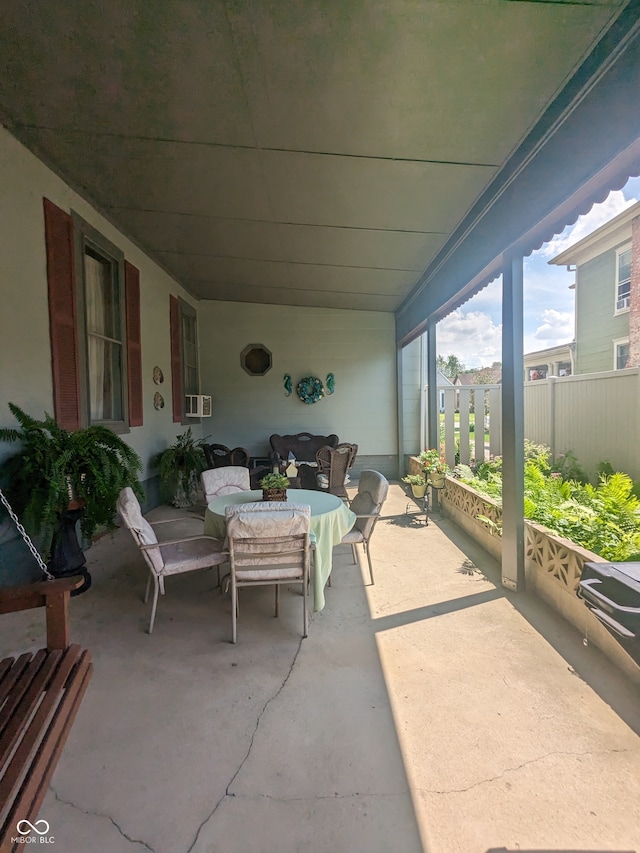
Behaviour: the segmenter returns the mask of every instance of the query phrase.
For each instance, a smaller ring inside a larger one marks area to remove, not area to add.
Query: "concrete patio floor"
[[[366,562],[354,567],[349,547],[337,547],[326,609],[312,616],[308,639],[301,640],[301,600],[297,591],[282,591],[280,619],[274,619],[272,589],[243,590],[236,647],[230,644],[230,599],[217,591],[213,571],[169,578],[152,636],[146,634],[148,608],[141,601],[146,579],[144,566],[127,530],[105,536],[87,553],[94,588],[71,602],[72,639],[92,650],[95,671],[42,809],[57,849],[66,853],[121,853],[125,851],[257,853],[398,853],[640,852],[640,691],[542,602],[501,588],[497,564],[452,524],[436,515],[426,527],[404,512],[409,501],[400,485],[394,484],[372,541],[376,586],[368,586]],[[44,615],[34,611],[2,617],[0,628],[2,655],[43,645]],[[201,522],[187,513],[181,529],[201,528]],[[151,517],[168,517],[177,511],[162,506]]]

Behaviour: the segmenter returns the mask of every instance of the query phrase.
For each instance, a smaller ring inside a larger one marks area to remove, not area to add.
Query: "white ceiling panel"
[[[461,209],[465,211],[497,170],[487,167],[435,164],[268,151],[262,153],[265,175],[275,219],[283,222],[377,229],[448,232],[456,226]]]
[[[426,258],[432,257],[444,243],[448,234],[391,231],[317,226],[277,225],[284,253],[289,260],[304,263],[373,267],[392,269],[421,271],[424,267]]]
[[[194,254],[262,260],[288,260],[289,256],[284,256],[278,224],[266,221],[223,219],[215,217],[123,209],[111,209],[111,214],[136,235],[143,245],[154,251],[163,251],[181,254]]]
[[[341,293],[337,294],[329,291],[306,291],[299,289],[259,287],[248,285],[220,285],[216,288],[217,300],[315,307],[339,308],[354,310],[363,310],[363,298],[360,294]],[[368,295],[366,299],[366,310],[391,312],[397,303],[397,296]],[[191,281],[192,293],[202,299],[210,299],[209,282]]]
[[[52,160],[58,164],[72,163],[77,179],[82,186],[88,187],[103,206],[167,212],[268,220],[271,214],[257,150],[168,142],[34,129],[25,132],[31,143],[48,152]]]
[[[281,0],[277,3],[187,0],[168,3],[6,0],[0,31],[0,117],[13,133],[156,258],[194,295],[203,298],[388,310],[396,310],[522,140],[622,10],[623,16],[629,0],[343,0]]]
[[[230,4],[231,19],[257,139],[261,147],[372,156],[500,165],[566,79],[614,11],[609,3],[506,2],[502,0],[415,0],[355,2],[320,1],[312,3]]]

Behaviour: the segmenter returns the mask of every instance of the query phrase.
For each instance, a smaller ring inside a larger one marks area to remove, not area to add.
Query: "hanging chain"
[[[0,491],[0,502],[5,506],[17,529],[41,570],[45,575],[48,580],[54,580],[54,577],[48,569],[41,556],[35,547],[32,541],[10,505],[1,488]]]

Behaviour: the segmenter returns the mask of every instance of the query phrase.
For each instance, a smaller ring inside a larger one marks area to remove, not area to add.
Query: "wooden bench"
[[[80,587],[84,581],[82,577],[73,577],[0,590],[0,614],[46,606],[47,648],[0,661],[0,853],[24,849],[25,844],[12,840],[21,837],[16,825],[22,821],[37,822],[38,813],[92,672],[91,655],[77,645],[69,645],[68,624],[68,607],[71,591]]]

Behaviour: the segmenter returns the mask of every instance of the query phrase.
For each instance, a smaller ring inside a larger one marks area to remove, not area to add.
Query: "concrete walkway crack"
[[[506,768],[500,773],[494,776],[479,780],[463,788],[455,788],[444,790],[437,790],[421,788],[414,789],[422,793],[438,794],[465,793],[479,786],[499,780],[509,773],[516,772],[524,767],[544,760],[552,756],[570,756],[577,757],[598,754],[591,751],[580,752],[560,751],[553,751],[543,755],[527,760],[516,766]],[[603,754],[628,753],[639,751],[635,749],[612,749],[603,751]]]
[[[246,754],[231,777],[225,788],[225,792],[216,803],[209,815],[202,821],[197,830],[192,843],[187,849],[187,853],[191,853],[199,838],[200,834],[204,827],[213,817],[224,800],[228,797],[235,797],[236,795],[230,792],[230,788],[249,758],[263,716],[268,708],[278,697],[286,685],[291,675],[302,647],[303,638],[301,637],[290,666],[282,682],[274,694],[267,699],[257,717],[255,726],[251,736]]]
[[[279,797],[267,794],[261,794],[252,795],[244,794],[240,795],[232,794],[233,797],[239,800],[253,801],[266,799],[272,801],[282,803],[305,802],[311,802],[329,800],[345,800],[359,798],[374,798],[379,799],[405,797],[410,794],[409,788],[405,790],[397,792],[383,792],[379,793],[371,792],[354,792],[341,794],[337,793],[330,795],[315,795],[295,797]]]
[[[124,839],[131,843],[140,845],[152,853],[155,853],[155,849],[140,839],[135,839],[129,836],[110,815],[103,813],[87,810],[73,802],[62,798],[54,788],[50,786],[52,792],[56,800],[61,803],[67,805],[88,816],[100,817],[109,820]]]

